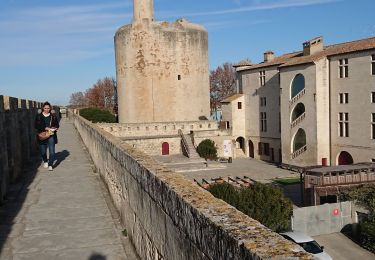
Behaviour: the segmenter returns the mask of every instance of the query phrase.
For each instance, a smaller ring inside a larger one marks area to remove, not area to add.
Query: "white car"
[[[332,257],[327,254],[327,253],[323,251],[324,247],[319,245],[313,238],[304,233],[297,231],[291,231],[289,232],[284,232],[279,234],[283,236],[283,237],[291,241],[296,243],[302,247],[305,251],[310,253],[314,255],[317,258],[323,260],[332,260]]]

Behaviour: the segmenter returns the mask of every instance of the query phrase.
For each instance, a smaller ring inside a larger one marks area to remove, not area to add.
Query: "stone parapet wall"
[[[33,101],[26,100],[0,95],[0,147],[2,147],[0,150],[0,203],[1,203],[9,187],[9,185],[20,177],[22,172],[22,168],[29,162],[30,162],[31,156],[37,152],[37,145],[34,124],[35,116],[39,107],[41,106],[41,103]]]
[[[188,134],[192,131],[213,130],[218,129],[218,121],[188,121],[186,122],[169,122],[165,123],[161,122],[149,123],[120,124],[100,123],[99,122],[98,126],[117,137],[145,137],[149,136],[172,135],[177,135],[180,128],[184,134]]]
[[[110,194],[132,241],[141,259],[192,259],[196,260],[207,259],[313,259],[311,255],[301,252],[301,248],[266,228],[258,222],[243,214],[221,200],[214,198],[211,194],[184,177],[160,165],[150,157],[125,143],[121,143],[120,139],[105,131],[96,125],[76,115],[72,115],[74,124],[87,148],[98,171],[106,184]]]

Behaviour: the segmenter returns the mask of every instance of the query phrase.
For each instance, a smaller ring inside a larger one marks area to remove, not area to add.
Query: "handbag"
[[[47,139],[51,136],[51,132],[47,130],[42,132],[41,132],[37,134],[39,140],[42,141]],[[50,126],[48,127],[51,127],[52,121],[52,117],[51,115]]]
[[[38,133],[38,139],[41,141],[48,139],[50,136],[50,135],[49,131],[44,131],[40,133]]]

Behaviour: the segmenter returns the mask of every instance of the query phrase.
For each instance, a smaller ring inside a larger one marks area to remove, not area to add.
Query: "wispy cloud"
[[[185,13],[179,13],[181,14],[173,13],[165,13],[164,16],[167,17],[188,17],[207,16],[211,16],[231,14],[256,11],[278,9],[294,7],[299,7],[315,5],[327,4],[341,1],[343,0],[283,0],[279,1],[268,1],[262,4],[258,1],[254,4],[247,5],[243,5],[239,7],[219,10],[215,10],[199,12]],[[239,1],[233,1],[238,4],[242,3]]]
[[[204,27],[211,31],[221,29],[229,28],[233,28],[233,26],[235,26],[239,24],[239,21],[237,20],[226,20],[224,21],[217,21],[203,22]],[[263,24],[271,22],[270,20],[257,20],[253,21],[249,21],[244,23],[242,20],[241,24],[246,26],[247,27],[256,25]]]
[[[0,66],[21,65],[35,65],[48,63],[52,65],[94,58],[113,52],[112,42],[113,36],[118,27],[129,21],[132,14],[131,1],[122,1],[118,3],[113,3],[93,5],[62,6],[31,8],[12,11],[6,13],[0,16],[0,29],[2,41],[0,41]]]

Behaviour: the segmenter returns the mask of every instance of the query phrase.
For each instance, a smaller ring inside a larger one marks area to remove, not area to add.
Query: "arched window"
[[[295,120],[305,112],[305,107],[303,103],[298,103],[293,110],[291,118],[291,122],[293,122]]]
[[[298,94],[301,91],[305,88],[305,80],[303,75],[301,74],[297,74],[294,78],[291,85],[291,98],[292,98]]]
[[[236,148],[240,148],[240,149],[244,150],[245,144],[245,139],[242,137],[238,137],[236,140]]]
[[[350,153],[346,152],[347,151],[344,151],[340,152],[340,153],[338,157],[338,165],[348,165],[353,164],[353,159]]]
[[[306,145],[306,134],[305,132],[301,127],[297,132],[293,140],[293,151],[291,152],[294,152]]]

